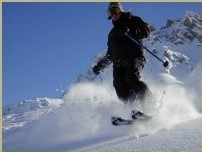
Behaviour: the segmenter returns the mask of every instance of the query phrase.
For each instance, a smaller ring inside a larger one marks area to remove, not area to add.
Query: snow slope
[[[200,126],[201,115],[199,86],[200,74],[200,40],[201,20],[200,16],[192,12],[187,12],[183,18],[178,20],[170,19],[164,28],[154,31],[149,38],[145,40],[145,46],[149,48],[160,57],[169,61],[171,66],[167,69],[164,69],[161,63],[147,53],[146,54],[148,60],[143,72],[142,78],[149,86],[158,101],[163,97],[163,105],[157,116],[145,123],[137,123],[132,126],[124,126],[116,127],[111,125],[110,120],[112,115],[120,116],[130,119],[130,110],[135,107],[128,105],[124,105],[117,97],[114,89],[112,85],[112,68],[110,65],[101,75],[102,81],[100,77],[96,77],[89,71],[78,76],[77,80],[65,93],[61,99],[40,98],[35,101],[24,101],[13,105],[9,105],[3,108],[3,147],[4,151],[18,150],[19,151],[63,150],[90,151],[132,151],[136,150],[147,151],[145,150],[158,151],[166,150],[175,151],[180,151],[184,150],[191,151],[201,151],[200,143],[201,139]],[[96,57],[92,65],[102,56],[104,52],[100,52]],[[138,101],[135,108],[139,108]],[[178,30],[177,35],[174,31]]]
[[[87,151],[91,152],[96,151],[96,152],[105,151],[133,151],[185,151],[199,151],[200,147],[201,132],[199,131],[200,129],[200,121],[199,119],[195,119],[178,125],[168,130],[162,130],[157,133],[159,134],[142,134],[138,136],[138,135],[132,133],[132,134],[125,136],[119,137],[115,139],[115,138],[103,143],[96,144],[92,146],[87,147],[81,150],[82,151]]]

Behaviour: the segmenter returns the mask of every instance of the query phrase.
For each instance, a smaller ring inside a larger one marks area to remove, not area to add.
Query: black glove
[[[95,75],[98,75],[100,71],[99,67],[97,65],[92,68],[92,69]]]

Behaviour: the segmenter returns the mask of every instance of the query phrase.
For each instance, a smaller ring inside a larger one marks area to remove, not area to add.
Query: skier
[[[140,47],[129,39],[124,33],[127,32],[129,35],[142,44],[142,39],[147,38],[150,32],[148,24],[143,21],[140,17],[132,15],[130,12],[126,12],[124,11],[120,2],[110,2],[108,9],[108,19],[112,21],[113,27],[108,36],[108,49],[106,55],[100,60],[98,62],[92,69],[94,74],[98,75],[103,69],[113,62],[113,85],[115,88],[118,98],[126,104],[131,103],[138,99],[141,101],[143,108],[148,98],[153,98],[152,94],[145,82],[141,81],[140,78],[141,78],[140,73],[143,68],[146,61],[145,59],[144,52]]]

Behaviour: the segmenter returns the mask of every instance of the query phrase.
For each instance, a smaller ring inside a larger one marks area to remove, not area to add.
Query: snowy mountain
[[[64,101],[60,99],[42,98],[38,98],[35,100],[28,100],[13,104],[14,105],[8,105],[3,108],[3,116],[4,120],[3,127],[4,131],[9,130],[10,130],[22,127],[28,124],[32,123],[32,121],[36,120],[43,115],[46,114],[50,113],[51,111],[60,107],[63,102]]]
[[[188,12],[180,19],[168,19],[166,25],[157,31],[155,27],[152,27],[153,31],[149,38],[145,39],[144,45],[159,57],[169,62],[169,66],[166,70],[161,63],[148,53],[146,52],[147,63],[143,72],[142,78],[149,86],[158,101],[163,98],[163,105],[158,114],[150,121],[143,123],[137,123],[132,126],[126,126],[116,127],[111,125],[110,120],[111,116],[121,116],[130,120],[130,111],[134,108],[119,101],[112,85],[112,65],[105,69],[99,76],[95,77],[90,69],[87,72],[79,75],[74,84],[66,91],[61,99],[41,98],[34,100],[29,100],[3,107],[3,148],[5,151],[16,150],[20,151],[33,150],[67,150],[90,151],[126,151],[139,150],[144,151],[148,150],[159,151],[165,150],[174,151],[186,150],[191,151],[201,151],[200,140],[200,124],[201,114],[199,86],[200,78],[200,47],[202,40],[201,32],[202,26],[202,17],[193,12]],[[92,66],[104,55],[106,51],[102,51],[95,56]],[[136,106],[138,109],[138,102]]]
[[[175,44],[175,45],[189,43],[189,44],[196,40],[197,41],[201,42],[202,40],[202,36],[200,32],[198,32],[202,29],[201,24],[201,17],[197,14],[193,12],[187,11],[183,18],[177,20],[171,18],[167,19],[167,22],[165,26],[164,26],[158,31],[153,32],[153,34],[150,38],[152,39],[152,43],[155,43],[156,41],[160,41],[164,40],[169,41]]]

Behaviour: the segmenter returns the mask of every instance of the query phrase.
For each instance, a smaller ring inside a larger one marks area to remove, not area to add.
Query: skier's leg
[[[128,99],[128,98],[130,95],[130,90],[127,85],[125,81],[125,69],[123,68],[113,67],[113,76],[114,80],[113,81],[113,85],[115,88],[118,98],[125,103],[127,103]]]
[[[146,105],[154,100],[155,100],[154,97],[151,92],[147,85],[142,81],[140,81],[140,73],[143,68],[144,64],[144,60],[140,59],[131,60],[127,66],[126,71],[126,82],[127,82],[129,87],[132,88],[133,92],[133,96],[137,97],[140,101],[143,110],[144,108],[145,110]],[[134,99],[133,97],[132,99]]]
[[[151,110],[155,110],[154,109],[156,102],[155,98],[152,93],[148,87],[145,82],[141,81],[139,81],[139,83],[138,81],[134,87],[134,89],[137,94],[138,98],[141,102],[141,105],[144,111],[144,112],[149,113],[153,111]]]

